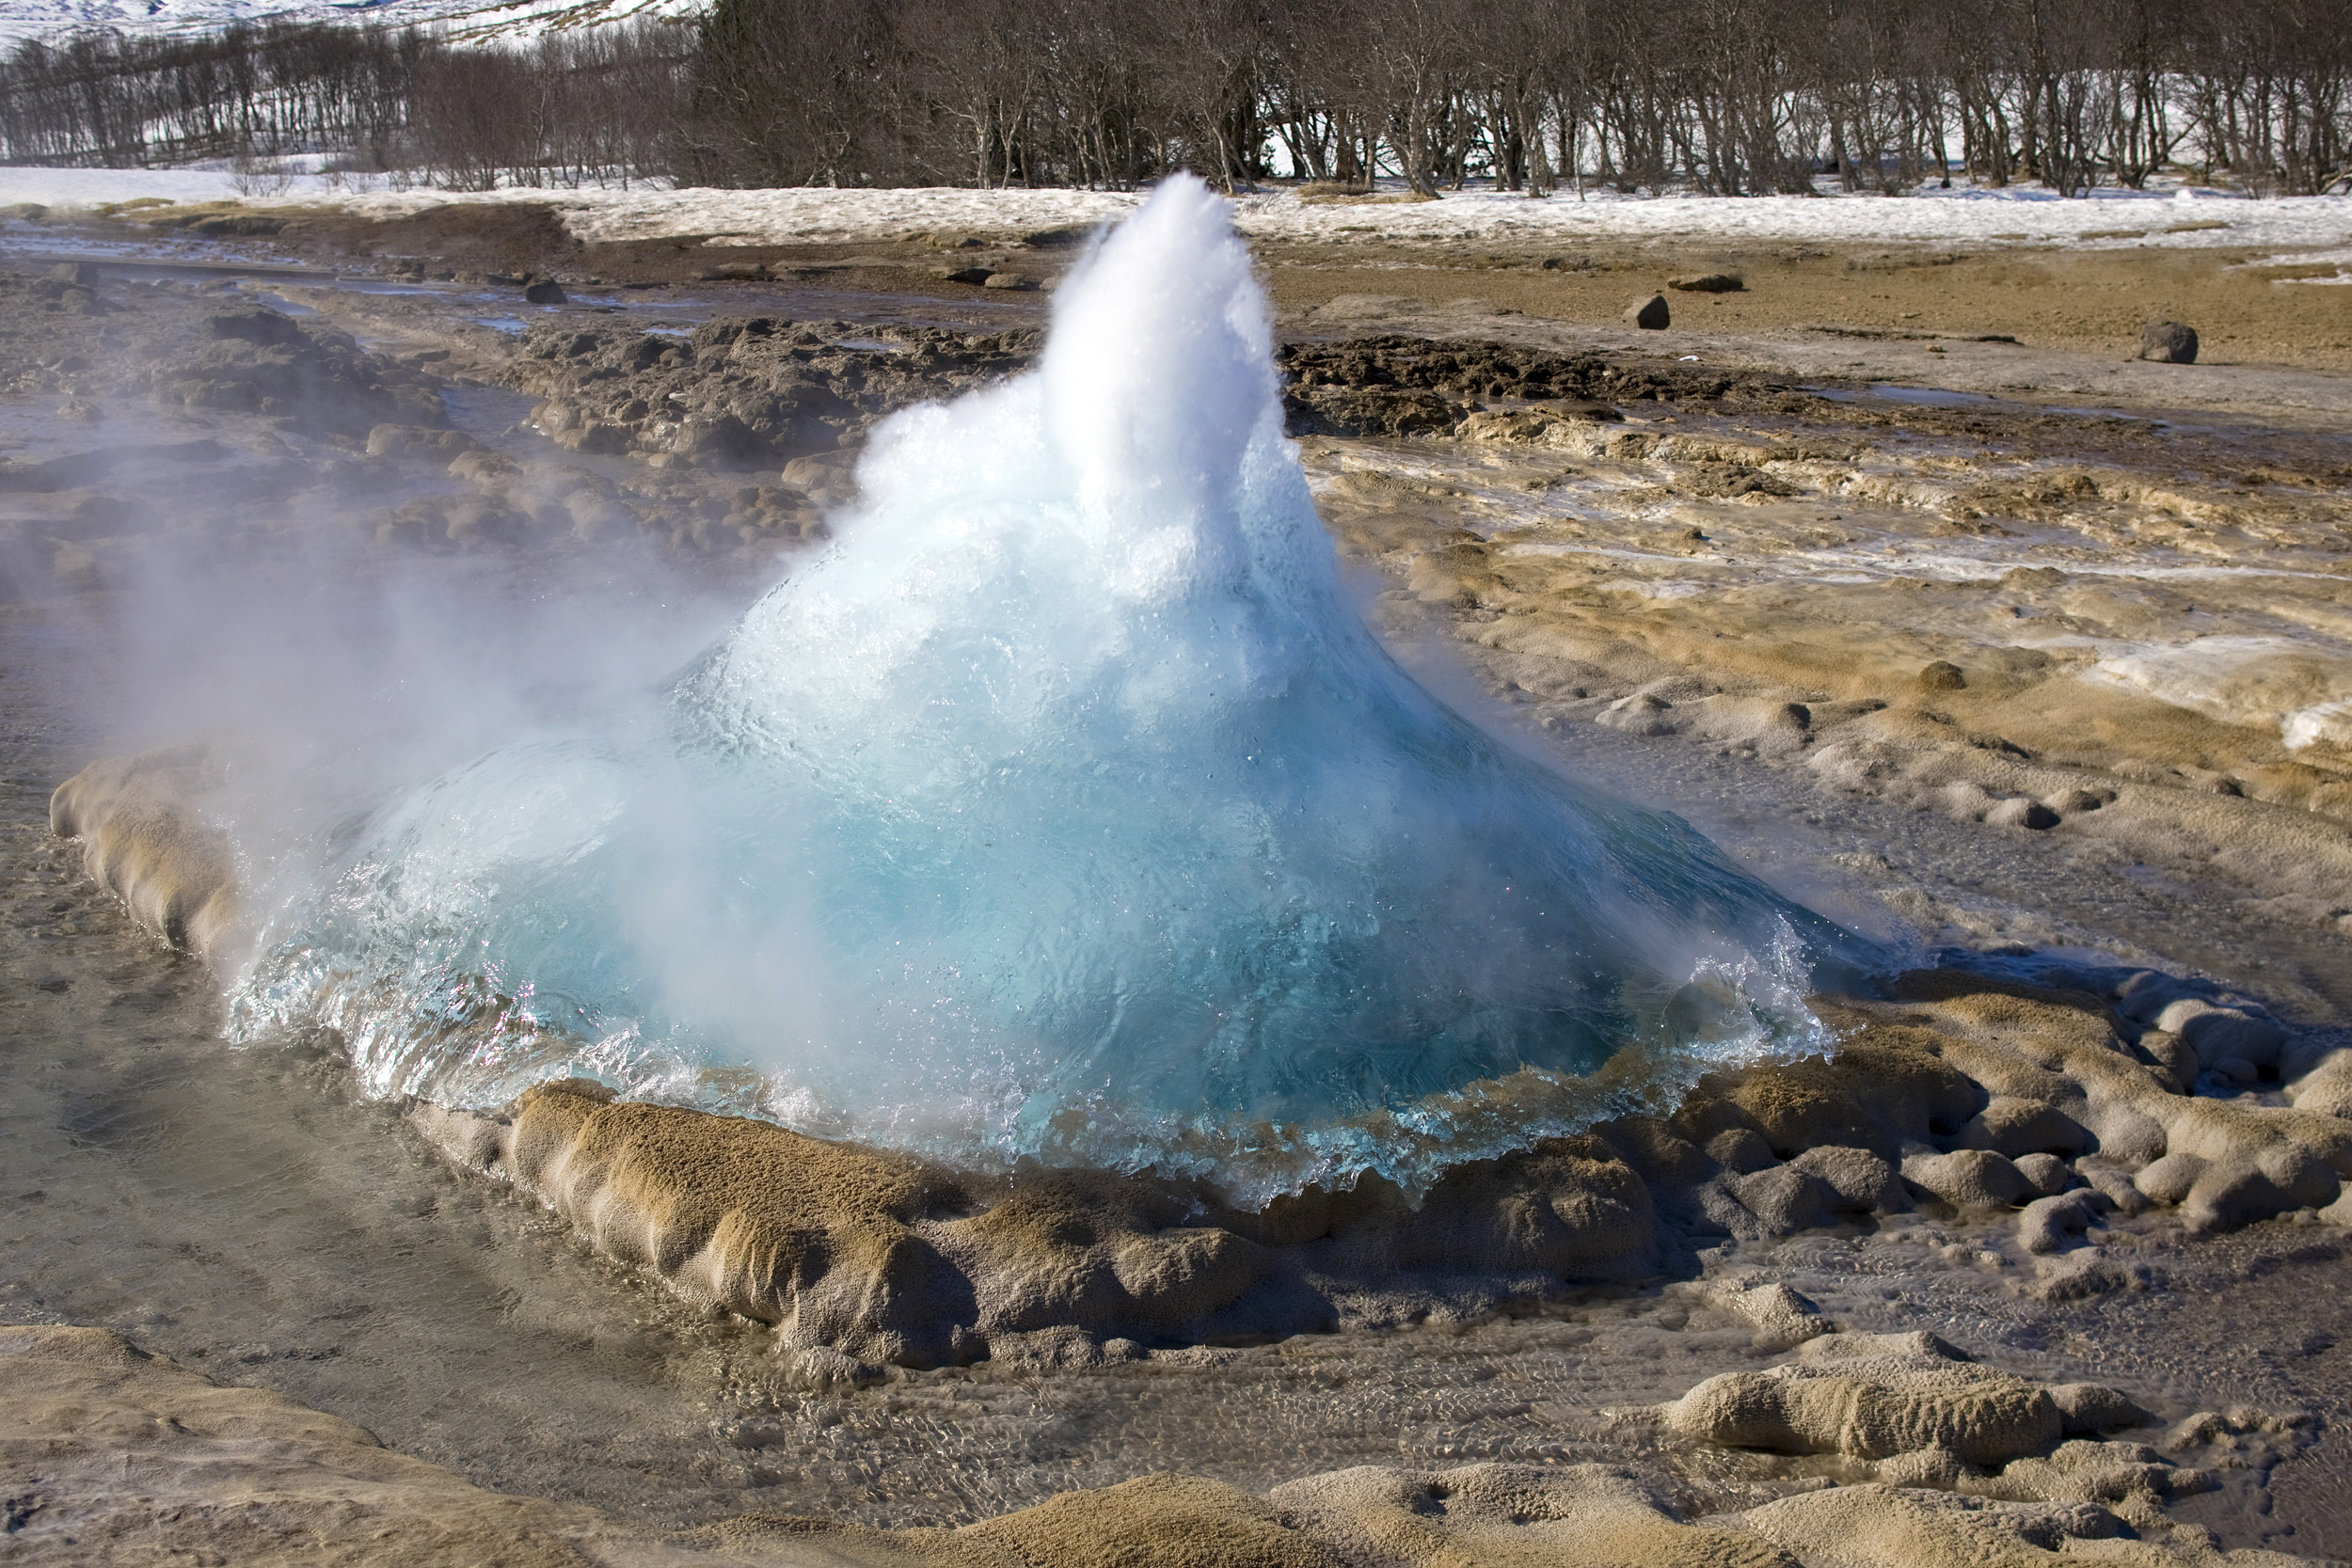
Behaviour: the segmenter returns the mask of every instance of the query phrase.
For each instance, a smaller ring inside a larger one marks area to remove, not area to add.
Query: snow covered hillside
[[[2068,200],[2034,185],[1925,191],[1914,197],[1629,198],[1603,192],[1542,199],[1476,188],[1427,203],[1322,203],[1284,190],[1237,199],[1236,226],[1255,238],[1343,242],[1356,237],[1436,241],[1481,240],[1570,245],[1580,240],[1687,238],[2175,249],[2275,247],[2299,261],[2352,260],[2352,197],[2256,198],[2153,182],[2146,192],[2105,188],[2089,199]],[[568,231],[590,243],[693,236],[712,246],[896,239],[914,231],[962,230],[994,236],[1104,220],[1132,209],[1139,195],[1075,190],[823,189],[508,188],[488,192],[372,188],[307,173],[287,173],[264,195],[220,164],[170,170],[0,168],[0,207],[23,201],[67,209],[142,199],[330,207],[387,219],[452,202],[526,202],[556,207]]]
[[[129,32],[190,33],[239,22],[288,19],[313,22],[375,22],[386,25],[439,24],[460,38],[526,37],[546,29],[617,20],[641,14],[682,15],[699,8],[692,0],[0,0],[0,48],[28,38],[49,38],[81,29],[114,28]]]

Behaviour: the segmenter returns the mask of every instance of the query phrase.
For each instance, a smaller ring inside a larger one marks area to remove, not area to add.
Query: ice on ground
[[[2286,251],[2340,250],[2352,233],[2352,197],[2251,198],[2152,182],[2149,191],[2104,190],[2088,199],[2067,200],[2038,187],[1930,189],[1903,198],[1861,196],[1724,198],[1560,193],[1542,200],[1489,189],[1464,190],[1434,202],[1374,205],[1308,202],[1290,191],[1241,196],[1233,204],[1235,227],[1249,237],[1269,240],[1468,240],[1569,245],[1581,241],[1701,239],[2201,249],[2260,246]],[[592,243],[706,235],[714,246],[895,239],[946,230],[1011,236],[1044,229],[1109,221],[1136,209],[1143,195],[1080,190],[605,188],[562,191],[518,186],[489,192],[359,190],[315,173],[291,173],[282,191],[244,198],[254,204],[322,205],[384,218],[455,202],[517,202],[555,206],[575,237]],[[128,170],[0,168],[0,206],[30,201],[63,208],[152,198],[179,201],[240,199],[240,179],[231,169]]]

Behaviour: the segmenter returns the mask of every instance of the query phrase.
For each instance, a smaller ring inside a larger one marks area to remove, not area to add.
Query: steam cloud
[[[968,1159],[1017,1157],[1203,1169],[1248,1196],[1367,1168],[1416,1182],[1430,1161],[1493,1151],[1445,1106],[1479,1084],[1574,1081],[1626,1050],[1693,1064],[1820,1042],[1800,998],[1812,962],[1868,962],[1865,944],[1745,877],[1684,823],[1593,794],[1492,742],[1400,672],[1351,612],[1282,423],[1266,307],[1220,199],[1191,179],[1169,182],[1069,278],[1041,369],[985,393],[906,412],[878,430],[859,471],[865,499],[828,553],[768,594],[666,689],[571,716],[371,808],[269,915],[259,955],[231,999],[237,1034],[323,1022],[341,1029],[368,1088],[482,1105],[548,1075],[587,1072],[633,1092]]]

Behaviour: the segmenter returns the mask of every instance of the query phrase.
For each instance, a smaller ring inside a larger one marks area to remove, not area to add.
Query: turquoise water
[[[1584,789],[1490,740],[1404,674],[1343,600],[1334,555],[1282,430],[1266,305],[1218,198],[1174,182],[1098,246],[1060,292],[1041,368],[997,388],[903,414],[875,433],[834,547],[768,594],[665,689],[523,737],[373,811],[344,838],[332,867],[278,909],[231,1008],[240,1032],[320,1022],[339,1027],[371,1089],[488,1104],[544,1076],[584,1071],[625,1089],[974,1161],[1017,1157],[1197,1170],[1248,1198],[1369,1168],[1416,1185],[1438,1165],[1588,1119],[1604,1063],[1629,1085],[1825,1039],[1801,1001],[1815,965],[1867,966],[1867,945],[1747,878],[1686,824]]]

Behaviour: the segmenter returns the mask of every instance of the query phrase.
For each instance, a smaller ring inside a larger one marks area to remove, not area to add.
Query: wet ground
[[[497,1489],[595,1504],[619,1518],[671,1528],[749,1512],[838,1514],[881,1524],[956,1523],[1173,1465],[1259,1490],[1302,1474],[1369,1463],[1438,1467],[1472,1459],[1653,1459],[1682,1478],[1701,1511],[1746,1506],[1837,1466],[1688,1450],[1622,1411],[1675,1397],[1707,1375],[1779,1359],[1780,1347],[1684,1285],[1575,1294],[1534,1317],[1158,1352],[1142,1362],[1087,1370],[971,1369],[909,1373],[855,1394],[811,1397],[786,1385],[765,1331],[698,1316],[654,1285],[585,1253],[562,1223],[502,1188],[452,1173],[388,1107],[355,1102],[340,1061],[297,1046],[233,1051],[218,1039],[213,981],[133,927],[45,832],[44,780],[74,749],[74,729],[29,700],[22,673],[33,628],[9,616],[1,963],[8,976],[0,1065],[0,1322],[103,1324],[226,1383],[262,1386],[362,1423],[386,1442]],[[2336,1302],[2345,1246],[2338,1231],[2283,1222],[2187,1244],[2159,1227],[2110,1239],[2105,1255],[2137,1265],[2138,1282],[2087,1300],[2037,1300],[2044,1271],[2004,1233],[1975,1233],[1915,1218],[1708,1256],[1706,1275],[1785,1278],[1845,1326],[1880,1331],[1928,1326],[1993,1363],[2042,1379],[2090,1378],[2122,1386],[2169,1422],[2208,1408],[2305,1420],[2265,1445],[2230,1447],[2225,1487],[2183,1506],[2234,1545],[2263,1542],[2311,1554],[2352,1552],[2352,1466],[2339,1429],[2352,1380]]]
[[[1535,1317],[1157,1352],[1122,1367],[911,1372],[859,1393],[812,1397],[786,1386],[764,1332],[698,1315],[649,1282],[590,1255],[536,1205],[448,1169],[388,1107],[356,1102],[338,1059],[300,1041],[236,1052],[220,1041],[217,982],[138,930],[46,831],[47,791],[91,756],[169,727],[144,680],[186,649],[131,618],[151,535],[235,545],[223,584],[297,576],[314,557],[294,543],[441,483],[295,425],[204,409],[172,416],[102,481],[4,496],[18,592],[0,610],[0,869],[8,907],[0,929],[0,1321],[102,1323],[226,1382],[273,1387],[495,1488],[582,1501],[665,1528],[747,1513],[842,1514],[882,1524],[957,1522],[1172,1465],[1253,1488],[1347,1465],[1655,1456],[1704,1512],[1806,1483],[1804,1466],[1675,1448],[1628,1410],[1780,1353],[1688,1283],[1569,1296]],[[2326,1026],[2344,1022],[2352,946],[2259,856],[2176,863],[2088,836],[2103,812],[2044,833],[2001,832],[1915,792],[1824,791],[1795,752],[1671,726],[1645,735],[1592,721],[1659,673],[1495,636],[1540,594],[1502,568],[1493,603],[1396,586],[1443,529],[1504,539],[1534,560],[1602,561],[1587,609],[1629,619],[1667,611],[1642,656],[1671,664],[1707,615],[1780,616],[1760,595],[1880,591],[1888,578],[1952,581],[1987,598],[1903,622],[1853,599],[1820,619],[1895,626],[1931,641],[2055,586],[2004,583],[2013,550],[2065,575],[2151,578],[2183,543],[2125,538],[2168,507],[2094,496],[2106,533],[2059,515],[2041,534],[1953,532],[1936,506],[1836,503],[1812,457],[1634,456],[1515,444],[1326,442],[1309,453],[1326,482],[1370,471],[1419,486],[1339,519],[1363,562],[1367,604],[1423,677],[1583,777],[1681,809],[1759,871],[1836,914],[1921,940],[2076,944],[2215,973]],[[1684,1273],[1782,1277],[1854,1329],[1931,1328],[2002,1367],[2115,1383],[2169,1420],[2224,1407],[2277,1418],[2264,1439],[2226,1439],[2201,1457],[2226,1483],[2181,1507],[2231,1544],[2352,1556],[2352,1450],[2341,1433],[2352,1367],[2340,1344],[2341,1232],[2285,1221],[2190,1243],[2156,1220],[2110,1243],[2123,1283],[2069,1300],[2009,1238],[1911,1218],[1692,1259]],[[647,662],[788,562],[793,544],[646,531],[636,567],[580,574],[600,547],[567,509],[559,526],[516,504],[514,534],[429,557],[467,581],[532,603],[552,584],[648,626]],[[319,310],[413,367],[473,438],[533,465],[560,460],[496,377],[512,291],[207,275],[162,280]],[[2166,414],[2282,473],[2200,562],[2272,574],[2217,612],[2250,618],[2305,602],[2299,635],[2342,641],[2343,557],[2312,546],[2334,438]],[[95,428],[66,404],[98,398],[50,387],[11,399],[1,455],[22,463],[88,451],[151,412],[105,405]],[[2239,785],[2194,792],[2268,820],[2258,758],[2205,739],[2176,784],[2130,780],[2124,741],[2051,765],[2188,797],[2192,766]],[[736,478],[562,453],[642,515],[736,501]],[[932,300],[768,293],[765,307],[869,325],[989,325]],[[1918,472],[1973,437],[1868,422],[1847,434],[1843,469]],[[408,566],[371,520],[308,625]],[[611,294],[632,325],[688,332],[717,306],[683,288]],[[1696,493],[1730,462],[1798,492],[1752,500]],[[1833,386],[1828,391],[1963,419],[1988,415],[1967,400]],[[2125,468],[2143,424],[2122,442],[2071,433],[2073,465]],[[1713,417],[1646,406],[1624,422],[1656,436]],[[299,648],[261,638],[274,680],[302,686]],[[170,447],[213,440],[199,495]],[[1904,642],[1882,661],[1908,680],[1935,648]],[[1970,482],[2058,466],[2035,452]],[[2292,826],[2335,832],[2308,800]],[[1689,527],[1720,549],[1673,548]],[[1527,664],[1574,658],[1595,675]]]

